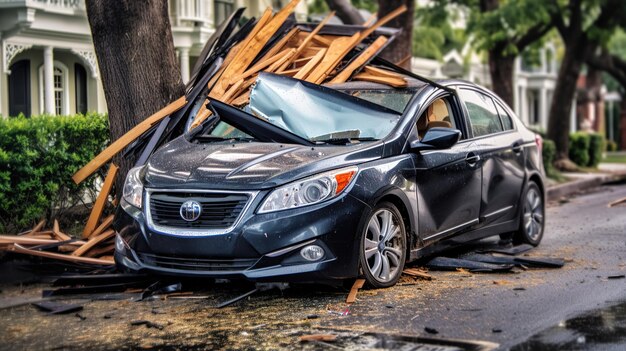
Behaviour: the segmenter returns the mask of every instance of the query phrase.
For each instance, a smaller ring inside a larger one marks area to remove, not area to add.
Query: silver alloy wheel
[[[542,200],[541,196],[535,188],[529,188],[526,195],[526,199],[524,207],[524,228],[529,239],[536,241],[541,236],[543,225],[543,219],[544,221]]]
[[[365,242],[363,246],[366,265],[369,272],[375,279],[381,282],[388,282],[395,278],[401,265],[403,252],[401,234],[401,228],[399,224],[400,219],[395,216],[390,210],[384,208],[379,210],[371,217],[366,230]]]

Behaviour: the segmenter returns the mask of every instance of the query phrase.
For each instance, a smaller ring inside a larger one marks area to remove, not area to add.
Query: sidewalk
[[[598,168],[599,172],[593,172],[562,173],[563,176],[569,179],[566,183],[557,183],[548,185],[547,192],[547,197],[548,201],[554,201],[566,196],[572,195],[577,192],[587,190],[609,182],[622,180],[626,179],[626,164],[618,163],[600,163]]]

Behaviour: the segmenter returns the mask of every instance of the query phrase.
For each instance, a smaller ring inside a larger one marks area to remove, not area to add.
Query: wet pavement
[[[609,279],[626,273],[626,206],[608,207],[608,203],[626,197],[626,184],[602,187],[596,191],[551,205],[548,210],[546,235],[541,246],[524,255],[564,257],[567,263],[563,269],[516,269],[514,273],[429,272],[435,279],[430,281],[404,277],[395,288],[360,291],[354,304],[345,304],[348,288],[334,288],[316,285],[299,285],[283,290],[277,288],[254,294],[228,307],[217,309],[218,304],[250,290],[252,286],[245,284],[213,284],[196,281],[202,287],[192,295],[164,296],[137,302],[138,293],[57,297],[56,301],[83,305],[83,311],[61,315],[49,315],[28,304],[0,309],[0,350],[35,349],[348,349],[490,350],[498,343],[500,349],[530,350],[553,349],[623,349],[624,307],[620,302],[626,300],[626,279]],[[48,284],[15,285],[1,284],[0,307],[41,296],[42,289],[50,289]],[[299,337],[312,334],[331,334],[337,340],[300,342]]]

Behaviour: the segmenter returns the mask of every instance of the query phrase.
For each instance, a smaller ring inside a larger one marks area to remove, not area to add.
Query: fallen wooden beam
[[[338,74],[329,82],[333,84],[346,82],[352,75],[356,71],[370,60],[380,49],[388,40],[385,36],[380,36],[367,48],[363,51]]]
[[[89,250],[96,245],[112,237],[116,234],[114,230],[109,230],[95,237],[90,239],[89,241],[80,247],[70,255],[74,256],[80,256],[87,252]]]
[[[87,222],[83,231],[83,238],[88,238],[94,230],[99,222],[107,200],[115,180],[118,168],[115,164],[111,164],[109,168],[108,172],[102,187],[93,207]]]
[[[88,238],[94,237],[100,234],[111,225],[114,219],[114,215],[109,215],[109,216],[105,218],[102,222],[93,232],[89,234]]]
[[[114,265],[114,260],[109,258],[105,259],[101,258],[100,259],[83,257],[74,257],[76,256],[62,254],[43,251],[32,250],[24,247],[19,244],[14,244],[12,248],[10,249],[12,252],[42,257],[72,262],[77,263],[81,263],[103,265]]]
[[[35,225],[30,233],[31,234],[35,234],[41,230],[44,226],[46,222],[45,220],[41,220],[37,225]]]
[[[353,285],[350,291],[346,300],[346,303],[353,303],[356,301],[356,297],[359,289],[360,289],[364,286],[365,280],[363,279],[357,279]]]
[[[376,76],[371,74],[365,73],[361,73],[354,76],[353,80],[367,81],[389,85],[393,87],[400,88],[407,87],[408,83],[404,79],[400,78],[396,78]]]
[[[72,239],[71,237],[60,231],[59,225],[57,220],[55,218],[53,228],[53,233],[55,237],[61,241],[67,241]]]
[[[301,342],[318,341],[322,341],[329,342],[334,341],[337,339],[337,335],[329,334],[314,334],[310,335],[304,335],[299,337],[299,341]]]
[[[158,111],[141,122],[128,132],[114,142],[71,177],[76,184],[80,183],[95,172],[131,143],[137,138],[148,130],[151,126],[160,121],[167,116],[175,112],[184,106],[187,102],[186,98],[183,96]]]
[[[54,244],[59,242],[59,240],[51,239],[41,239],[22,236],[4,235],[0,235],[0,244],[14,243],[18,244],[27,245],[37,245]],[[68,245],[80,245],[85,244],[85,241],[74,241]]]
[[[433,280],[433,277],[430,275],[417,269],[413,268],[407,268],[403,270],[403,273],[411,276],[421,278],[427,280]]]
[[[310,73],[321,61],[326,53],[327,49],[322,49],[304,66],[294,75],[294,78],[304,80]]]
[[[87,252],[84,256],[91,257],[98,257],[106,254],[110,254],[114,252],[115,247],[114,243],[99,247],[94,247]]]
[[[332,17],[335,15],[335,11],[331,11],[306,37],[296,50],[294,55],[284,63],[278,71],[282,71],[286,69],[293,61],[299,57],[304,50],[313,39]]]

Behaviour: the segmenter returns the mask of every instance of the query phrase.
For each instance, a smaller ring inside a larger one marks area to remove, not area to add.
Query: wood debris
[[[414,268],[405,268],[402,273],[410,276],[427,280],[433,280],[434,278],[430,275],[425,272],[425,271]]]
[[[363,279],[357,279],[353,285],[350,291],[346,300],[347,301],[345,302],[350,304],[355,302],[358,291],[360,289],[364,286],[365,280]]]

